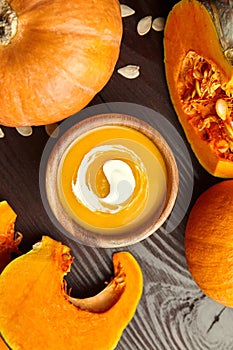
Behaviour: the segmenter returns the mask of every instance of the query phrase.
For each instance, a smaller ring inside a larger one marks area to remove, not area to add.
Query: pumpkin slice
[[[11,254],[13,252],[18,252],[18,246],[22,239],[22,234],[18,233],[19,232],[15,233],[14,227],[17,215],[7,202],[8,201],[4,201],[0,202],[0,273],[4,268],[8,263],[9,263]]]
[[[65,284],[63,280],[64,275],[69,272],[72,260],[68,247],[44,235],[41,244],[36,244],[30,252],[17,258],[8,265],[0,276],[0,331],[3,338],[11,348],[25,350],[31,349],[36,350],[46,349],[53,350],[63,350],[68,347],[72,350],[109,350],[115,348],[124,329],[132,318],[136,310],[142,291],[143,282],[141,269],[132,255],[126,251],[113,254],[113,262],[115,277],[105,291],[95,297],[84,299],[79,307],[80,300],[70,297],[66,293]]]
[[[218,2],[208,1],[209,6],[208,10],[202,3],[195,0],[182,0],[173,7],[167,19],[164,35],[165,68],[167,81],[171,99],[187,138],[197,158],[204,168],[211,174],[218,177],[233,178],[233,69],[232,65],[233,59],[233,38],[232,34],[233,20],[233,10],[232,5],[222,4]]]

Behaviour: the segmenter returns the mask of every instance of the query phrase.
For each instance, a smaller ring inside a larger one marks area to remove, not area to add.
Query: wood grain
[[[117,68],[127,64],[138,64],[141,68],[141,75],[133,81],[124,78],[115,72],[109,82],[99,95],[94,98],[90,105],[94,105],[105,102],[130,102],[148,107],[161,114],[175,127],[186,146],[193,166],[193,172],[185,166],[186,153],[180,156],[180,175],[182,184],[180,188],[180,199],[176,213],[170,222],[170,228],[167,222],[159,231],[143,242],[120,249],[130,251],[136,257],[142,268],[144,279],[144,291],[135,316],[123,334],[117,346],[116,350],[233,350],[233,310],[220,305],[203,295],[191,277],[187,268],[183,242],[186,222],[190,208],[199,194],[218,180],[207,174],[197,161],[188,145],[169,98],[164,72],[163,57],[163,33],[151,31],[144,37],[138,37],[135,29],[138,20],[145,15],[166,16],[175,1],[141,0],[127,0],[127,4],[136,10],[135,15],[124,19],[124,33],[120,58],[117,64]],[[72,288],[72,295],[80,297],[93,295],[104,287],[104,282],[109,280],[112,273],[111,257],[114,249],[99,249],[77,244],[60,233],[50,221],[42,204],[39,187],[39,166],[42,153],[48,138],[43,127],[33,128],[33,135],[27,138],[21,136],[13,129],[3,127],[6,137],[0,140],[0,200],[7,199],[19,216],[15,227],[25,235],[20,249],[25,253],[45,233],[69,246],[75,259],[70,273],[67,277],[68,286]],[[191,201],[186,195],[191,180],[193,180],[194,187]],[[153,123],[155,118],[147,115],[144,120]],[[176,142],[171,142],[179,156],[179,148],[175,148]]]

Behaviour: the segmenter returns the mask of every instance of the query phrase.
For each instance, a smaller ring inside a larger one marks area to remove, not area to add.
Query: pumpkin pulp
[[[188,120],[203,141],[208,143],[212,151],[220,158],[228,160],[233,162],[233,102],[232,98],[233,94],[233,83],[228,83],[222,79],[221,73],[215,64],[202,57],[193,51],[189,51],[183,61],[178,79],[177,86],[179,95],[183,110],[186,115]],[[221,109],[225,108],[222,114],[218,107],[220,100],[222,105]]]

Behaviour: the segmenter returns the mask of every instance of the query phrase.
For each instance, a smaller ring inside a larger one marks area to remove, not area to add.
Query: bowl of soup
[[[178,172],[175,158],[168,144],[158,131],[144,121],[132,116],[114,113],[92,116],[77,122],[64,132],[55,143],[46,159],[46,164],[43,175],[44,191],[43,201],[50,218],[59,230],[72,239],[88,245],[108,248],[125,246],[137,243],[157,231],[169,216],[175,203],[178,191]]]

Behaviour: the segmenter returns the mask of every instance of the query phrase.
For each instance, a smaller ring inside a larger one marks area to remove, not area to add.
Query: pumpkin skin
[[[13,0],[9,4],[17,16],[17,28],[15,34],[8,44],[0,44],[0,76],[2,87],[0,93],[0,124],[13,127],[20,126],[49,124],[63,119],[77,112],[87,105],[91,100],[106,84],[112,75],[119,53],[122,34],[122,22],[119,4],[117,0],[100,0],[96,1],[76,0],[31,1]]]
[[[14,349],[27,350],[31,349],[38,350],[44,349],[55,350],[64,350],[67,346],[72,350],[110,350],[115,348],[123,331],[133,316],[142,293],[142,273],[138,264],[131,254],[127,252],[121,252],[113,254],[113,263],[115,275],[119,277],[119,268],[121,272],[119,285],[124,279],[124,287],[118,300],[107,310],[100,312],[94,312],[80,309],[69,302],[64,286],[63,277],[69,271],[72,260],[68,247],[44,235],[40,246],[36,245],[32,251],[13,260],[4,270],[0,276],[0,331],[3,338],[10,347]],[[116,281],[116,291],[119,286]]]
[[[164,49],[166,78],[171,99],[175,110],[194,153],[202,166],[212,175],[223,178],[233,178],[233,127],[232,123],[233,115],[232,101],[233,93],[233,68],[227,57],[233,54],[232,48],[226,48],[227,45],[232,45],[233,15],[232,5],[221,5],[221,1],[217,2],[219,7],[219,20],[222,20],[222,27],[227,29],[229,38],[220,39],[219,28],[208,10],[201,2],[194,0],[182,0],[172,8],[167,19],[164,34]],[[215,105],[218,99],[224,99],[229,107],[227,120],[223,120],[216,114]],[[221,10],[227,8],[229,12],[228,24],[220,17]],[[220,86],[212,86],[216,83],[214,73],[217,77],[217,82]],[[194,65],[201,62],[199,71]],[[214,7],[213,2],[209,1],[210,5]],[[211,68],[214,70],[211,76]]]
[[[18,246],[22,239],[22,234],[18,233],[19,232],[15,233],[14,227],[17,215],[7,202],[8,201],[2,201],[0,204],[0,273],[5,267],[9,262],[12,252],[18,252]]]
[[[233,308],[233,286],[232,282],[233,278],[233,228],[232,224],[233,216],[233,180],[225,180],[211,187],[207,190],[199,197],[191,210],[190,215],[187,222],[185,236],[185,250],[188,267],[192,276],[202,291],[208,296],[219,303]]]

